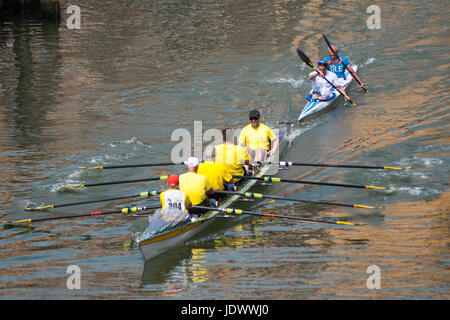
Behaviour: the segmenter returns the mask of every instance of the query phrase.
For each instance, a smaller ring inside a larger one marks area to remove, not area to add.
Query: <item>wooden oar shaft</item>
[[[288,219],[307,222],[318,223],[331,224],[338,225],[342,224],[343,225],[350,225],[354,226],[359,224],[347,222],[339,221],[332,221],[320,220],[305,218],[290,216],[274,214],[266,212],[265,213],[249,211],[239,209],[229,208],[218,208],[220,207],[215,208],[200,206],[192,206],[199,209],[212,210],[218,211],[226,213],[239,215],[240,214],[246,214],[256,216],[268,217],[273,218],[279,218]]]
[[[345,187],[351,188],[370,189],[388,189],[388,188],[384,187],[368,186],[348,184],[332,183],[323,182],[307,181],[301,180],[283,179],[276,177],[266,176],[262,177],[244,176],[233,175],[234,178],[247,179],[253,179],[262,181],[267,182],[281,182],[294,183],[303,184],[322,185],[326,186]],[[389,188],[389,189],[394,189],[393,187]]]
[[[100,169],[98,170],[107,169],[115,169],[128,168],[147,167],[160,166],[179,165],[180,163],[167,162],[165,163],[151,163],[143,164],[123,165],[117,165],[105,166],[85,167],[83,166],[78,168],[82,169],[91,170]]]
[[[135,198],[142,197],[150,197],[156,195],[160,193],[160,191],[153,190],[149,190],[151,191],[142,192],[139,194],[132,195],[128,196],[123,196],[104,199],[94,200],[92,200],[77,202],[70,203],[60,204],[39,206],[34,208],[30,207],[31,208],[25,208],[26,211],[36,211],[46,209],[50,209],[63,207],[80,205],[94,203],[110,201],[125,199]]]
[[[77,185],[60,187],[63,188],[82,188],[87,187],[102,186],[107,185],[122,184],[133,183],[150,181],[163,180],[167,180],[169,176],[161,176],[159,177],[154,177],[141,179],[131,180],[114,181],[110,182],[106,182],[89,184],[83,184]]]
[[[319,164],[305,163],[291,162],[293,163],[288,163],[294,166],[303,166],[322,167],[326,167],[345,168],[351,168],[370,169],[385,169],[384,167],[378,166],[373,166],[353,165],[343,165],[323,164]]]
[[[294,125],[299,123],[298,122],[286,121],[280,121],[277,123],[282,124]]]
[[[402,168],[402,167],[380,166],[376,166],[354,165],[345,165],[329,164],[307,163],[295,162],[285,161],[281,161],[278,163],[282,166],[287,166],[285,167],[294,166],[302,166],[323,167],[327,167],[344,168],[348,168],[367,169],[371,169],[392,170],[400,170],[409,169],[412,167],[408,167]]]
[[[128,207],[120,209],[103,211],[94,211],[90,213],[65,216],[50,217],[46,218],[26,219],[10,221],[2,221],[2,224],[11,224],[26,223],[30,223],[46,221],[76,218],[94,216],[121,213],[127,214],[128,213],[143,211],[153,209],[160,208],[160,205],[156,205],[158,206]]]
[[[139,179],[133,180],[128,180],[116,181],[100,183],[86,184],[83,186],[86,187],[101,186],[106,185],[119,184],[123,184],[141,182],[152,181],[161,180],[165,180],[160,178],[162,177],[152,177],[150,178]]]
[[[313,204],[326,205],[346,207],[355,208],[376,208],[372,206],[371,206],[356,204],[348,204],[328,202],[308,200],[304,200],[300,199],[283,197],[279,196],[264,195],[259,193],[249,192],[244,193],[229,191],[222,191],[216,190],[215,193],[222,194],[229,194],[241,196],[251,198],[263,198],[279,200],[291,201],[296,202],[309,203]]]

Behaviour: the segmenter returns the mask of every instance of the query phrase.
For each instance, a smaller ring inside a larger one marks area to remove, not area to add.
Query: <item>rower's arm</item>
[[[268,152],[268,156],[270,156],[274,154],[277,150],[279,146],[279,140],[277,136],[273,141],[272,140],[273,145],[272,149]]]
[[[253,168],[252,164],[250,162],[250,156],[247,150],[244,149],[244,162],[243,166],[247,169],[249,168]]]
[[[344,97],[345,97],[346,100],[350,100],[350,98],[347,94],[344,88],[340,85],[336,87],[342,92]]]
[[[249,167],[247,168],[253,168],[253,166],[250,161],[251,160],[245,160],[244,165],[247,166]]]
[[[319,74],[319,72],[313,72],[315,73],[311,73],[309,76],[309,79],[312,80],[316,78]]]
[[[241,132],[238,138],[238,142],[237,145],[241,147],[245,148],[246,144],[247,137],[246,136],[245,131],[245,127]]]
[[[188,195],[186,193],[185,195],[185,205],[186,209],[190,208],[192,205],[192,203]]]
[[[352,69],[351,65],[348,65],[347,67],[352,75],[357,81],[357,82],[361,84],[360,87],[363,88],[365,87],[364,84],[359,78],[357,74],[353,68]]]

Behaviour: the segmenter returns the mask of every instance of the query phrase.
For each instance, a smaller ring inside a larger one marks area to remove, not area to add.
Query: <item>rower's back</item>
[[[178,189],[173,188],[169,188],[169,189],[165,191],[160,194],[160,200],[162,208],[165,209],[176,208],[185,212],[187,211],[185,207],[189,205],[190,201],[188,196],[185,196],[185,193]]]
[[[233,143],[233,135],[231,129],[224,129],[223,132],[224,143],[215,146],[215,162],[224,165],[228,175],[244,175],[244,169],[243,165],[249,162],[250,158],[248,152],[244,148]],[[235,178],[233,182],[240,180]]]
[[[203,203],[207,198],[206,192],[211,188],[208,178],[204,175],[199,174],[194,172],[188,172],[180,175],[179,180],[180,190],[188,196],[193,206]]]

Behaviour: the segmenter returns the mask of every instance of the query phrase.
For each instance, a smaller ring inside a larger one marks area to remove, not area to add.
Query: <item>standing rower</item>
[[[327,61],[328,65],[328,70],[336,74],[338,78],[338,83],[341,84],[345,79],[345,67],[349,68],[350,73],[360,84],[361,88],[365,89],[364,83],[360,80],[358,76],[352,67],[351,67],[349,58],[345,56],[338,56],[338,48],[334,45],[332,45],[332,51],[329,47],[328,50],[329,56],[321,59]]]
[[[223,143],[215,146],[215,162],[224,165],[226,170],[227,174],[231,175],[237,175],[242,176],[245,174],[244,165],[251,167],[250,162],[250,157],[247,151],[242,147],[234,144],[234,135],[232,129],[227,128],[222,130]],[[233,183],[237,182],[241,179],[237,178],[233,178]]]
[[[253,161],[263,161],[267,155],[269,157],[277,151],[279,143],[279,139],[268,126],[260,122],[260,113],[256,110],[252,110],[249,115],[250,124],[243,128],[240,134],[238,141],[239,145],[246,148],[249,152]]]
[[[214,194],[214,190],[211,185],[207,177],[203,175],[197,173],[199,165],[199,158],[191,157],[185,162],[188,172],[180,175],[179,180],[180,190],[184,192],[189,198],[193,206],[209,206],[209,200],[208,195]],[[202,209],[190,208],[188,212],[192,215],[200,215],[206,212]]]

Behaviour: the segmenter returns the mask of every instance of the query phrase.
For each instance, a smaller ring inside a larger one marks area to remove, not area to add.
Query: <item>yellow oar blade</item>
[[[408,170],[412,168],[409,166],[408,166],[404,168],[400,167],[395,167],[385,166],[382,168],[390,170]]]
[[[81,185],[64,186],[60,187],[61,188],[67,189],[76,188],[83,188],[86,186],[83,184],[79,184]]]
[[[24,219],[24,220],[8,221],[2,221],[2,224],[11,224],[22,223],[31,222],[31,219]]]
[[[377,207],[375,207],[366,205],[358,204],[354,204],[354,208],[362,208],[373,209]]]
[[[51,209],[54,208],[54,205],[45,205],[47,206],[42,206],[31,208],[25,208],[25,211],[35,211],[47,209]]]
[[[365,186],[366,189],[371,189],[386,190],[393,190],[396,188],[394,187],[386,187],[370,186]]]
[[[346,222],[340,221],[336,221],[337,224],[342,225],[348,225],[355,226],[355,223]]]
[[[337,221],[337,224],[342,225],[360,226],[366,225],[366,223],[354,223],[339,221]]]
[[[80,169],[91,170],[101,170],[105,167],[102,166],[90,167],[79,166],[81,167],[77,167]]]

